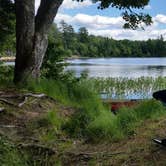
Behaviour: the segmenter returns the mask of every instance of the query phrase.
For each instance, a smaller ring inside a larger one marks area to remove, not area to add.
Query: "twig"
[[[3,98],[0,98],[0,102],[1,101],[7,104],[17,107],[18,105],[14,103],[10,102],[7,100]]]
[[[33,97],[39,98],[46,97],[46,95],[44,94],[38,94],[28,93],[23,95],[26,97],[30,97],[28,96]]]
[[[24,99],[20,104],[19,102],[18,107],[22,107],[28,100],[28,97],[24,97]]]
[[[0,95],[1,98],[11,98],[24,97],[30,97],[28,96],[39,98],[45,97],[46,95],[42,93],[43,94],[35,94],[31,93],[27,93],[25,94],[6,94]]]
[[[18,128],[20,126],[10,125],[0,125],[0,128]]]

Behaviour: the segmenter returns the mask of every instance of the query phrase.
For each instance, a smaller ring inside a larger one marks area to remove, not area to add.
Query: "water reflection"
[[[67,70],[71,70],[75,72],[77,77],[79,77],[82,72],[87,71],[90,77],[120,77],[137,78],[143,76],[148,77],[146,76],[151,77],[166,76],[166,58],[98,58],[94,59],[79,59],[67,61],[71,64],[65,69]]]

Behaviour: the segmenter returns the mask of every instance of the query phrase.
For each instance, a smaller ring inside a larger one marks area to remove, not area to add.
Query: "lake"
[[[87,71],[89,75],[89,77],[115,77],[113,78],[120,77],[137,78],[142,76],[147,77],[151,77],[166,76],[166,58],[85,58],[83,59],[77,59],[67,60],[67,61],[70,65],[65,69],[67,70],[74,71],[77,77],[79,77],[82,72]]]

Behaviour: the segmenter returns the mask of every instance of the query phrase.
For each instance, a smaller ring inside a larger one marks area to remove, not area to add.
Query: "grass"
[[[99,115],[93,122],[92,121],[88,127],[89,133],[89,137],[90,135],[91,139],[98,140],[98,138],[104,139],[112,141],[115,141],[120,140],[126,137],[131,136],[135,133],[137,127],[139,127],[145,120],[152,119],[157,119],[164,115],[166,115],[166,110],[164,106],[159,102],[154,100],[149,100],[143,102],[137,106],[132,108],[129,108],[123,107],[116,116],[110,115],[110,113]]]
[[[19,152],[15,145],[8,141],[6,137],[5,139],[3,136],[0,136],[0,165],[5,166],[24,166],[22,165],[26,166],[28,165],[26,161],[25,154],[24,155],[24,156]]]
[[[36,92],[43,92],[52,97],[67,105],[74,107],[77,109],[76,113],[70,118],[62,125],[63,130],[71,136],[79,138],[85,138],[89,140],[96,141],[104,140],[115,141],[125,138],[125,137],[133,135],[137,126],[141,125],[144,120],[150,119],[157,118],[165,114],[165,109],[163,105],[159,102],[154,100],[149,100],[143,102],[137,106],[132,108],[122,108],[119,112],[117,116],[113,115],[108,109],[109,108],[104,107],[96,92],[93,90],[92,86],[89,86],[88,82],[82,81],[77,82],[70,84],[62,82],[58,82],[53,80],[42,80],[37,84],[31,84],[28,88]]]
[[[64,128],[75,135],[83,136],[84,135],[84,131],[87,125],[91,121],[104,109],[103,105],[97,93],[93,92],[91,88],[89,88],[88,84],[80,82],[68,83],[61,82],[52,80],[42,80],[37,84],[33,82],[29,85],[28,89],[32,91],[48,94],[46,95],[50,96],[63,103],[64,105],[71,106],[78,110],[78,113],[77,113],[71,118],[65,126],[64,124]]]
[[[66,119],[61,119],[63,118],[59,116],[56,109],[53,109],[51,110],[45,114],[44,114],[40,117],[27,124],[28,131],[32,132],[33,131],[36,135],[37,133],[37,137],[39,137],[41,142],[43,143],[47,143],[48,146],[53,142],[60,136],[62,135],[62,127],[65,120]]]

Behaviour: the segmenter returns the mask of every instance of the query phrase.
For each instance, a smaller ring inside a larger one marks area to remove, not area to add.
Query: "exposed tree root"
[[[15,103],[11,102],[4,98],[0,98],[0,102],[1,101],[9,105],[11,105],[16,107],[19,106]]]
[[[44,94],[43,93],[41,94],[25,93],[27,94],[4,94],[0,93],[0,101],[5,103],[9,105],[13,105],[12,106],[21,108],[23,105],[27,103],[28,99],[28,97],[41,98],[48,98],[55,101],[56,100],[52,98],[48,96],[47,96]],[[9,100],[14,99],[12,100],[19,98],[21,101],[22,99],[22,101],[18,103],[11,101],[8,100],[11,99]],[[4,111],[0,109],[0,112]]]
[[[28,102],[28,97],[24,97],[24,99],[20,104],[19,102],[18,107],[22,107],[25,103],[26,105],[27,100]]]

